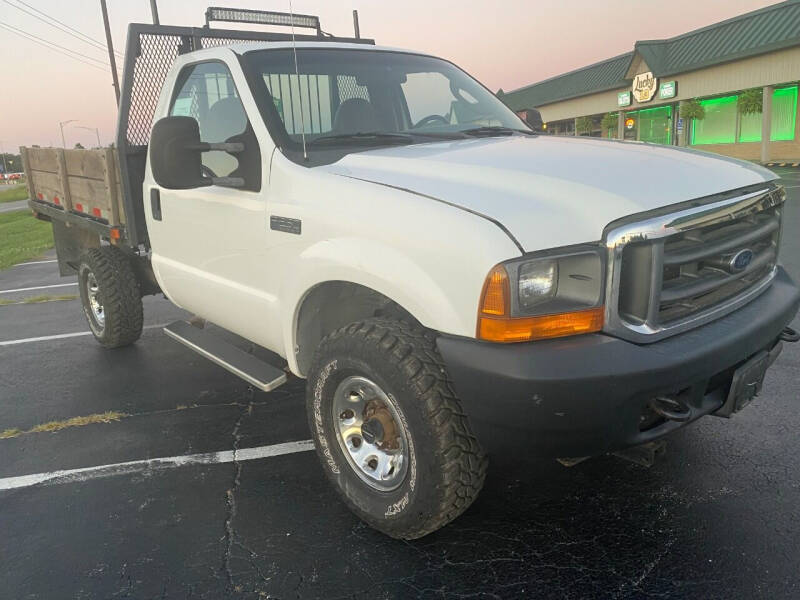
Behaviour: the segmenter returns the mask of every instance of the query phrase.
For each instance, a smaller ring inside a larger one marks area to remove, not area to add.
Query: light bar
[[[320,32],[320,21],[318,16],[309,15],[235,8],[209,7],[206,12],[206,27],[212,21],[234,22],[255,24],[305,28],[314,29]]]

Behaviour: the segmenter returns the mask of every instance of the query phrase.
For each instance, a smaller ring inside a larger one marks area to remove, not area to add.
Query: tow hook
[[[782,331],[779,337],[780,340],[785,341],[790,343],[794,343],[800,341],[800,335],[797,331],[792,328],[787,326]]]
[[[651,410],[665,419],[680,422],[684,422],[689,420],[691,416],[691,409],[686,403],[679,399],[664,396],[660,396],[653,399],[650,403]]]

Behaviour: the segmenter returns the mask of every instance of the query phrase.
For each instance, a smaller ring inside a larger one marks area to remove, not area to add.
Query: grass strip
[[[8,189],[4,189],[0,185],[0,203],[14,202],[28,199],[28,190],[26,185],[19,185]]]
[[[21,262],[37,257],[54,246],[51,223],[35,219],[29,211],[24,210],[0,213],[0,271]]]
[[[40,295],[26,298],[20,300],[12,300],[0,298],[0,306],[22,304],[34,304],[58,301],[68,301],[77,299],[77,295]]]

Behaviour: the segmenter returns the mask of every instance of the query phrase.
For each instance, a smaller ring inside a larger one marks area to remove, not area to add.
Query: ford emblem
[[[743,249],[736,253],[731,259],[729,263],[730,272],[739,272],[744,270],[751,263],[754,254],[752,250],[748,249]]]

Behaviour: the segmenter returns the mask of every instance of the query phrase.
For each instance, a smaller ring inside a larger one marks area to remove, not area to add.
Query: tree
[[[679,108],[680,118],[684,119],[687,126],[690,119],[695,119],[702,120],[705,116],[704,108],[697,98],[695,98],[690,100],[682,101]]]
[[[763,107],[763,88],[752,88],[743,92],[738,96],[737,103],[737,108],[740,114],[746,115],[753,114],[758,114],[762,113]]]
[[[594,127],[593,119],[588,116],[584,116],[576,119],[576,132],[579,134],[590,134]]]
[[[22,169],[22,163],[20,154],[4,153],[0,155],[0,173],[6,172],[11,173],[20,172]]]
[[[604,115],[601,121],[601,129],[609,133],[616,134],[618,123],[618,114],[614,112],[609,112]]]

